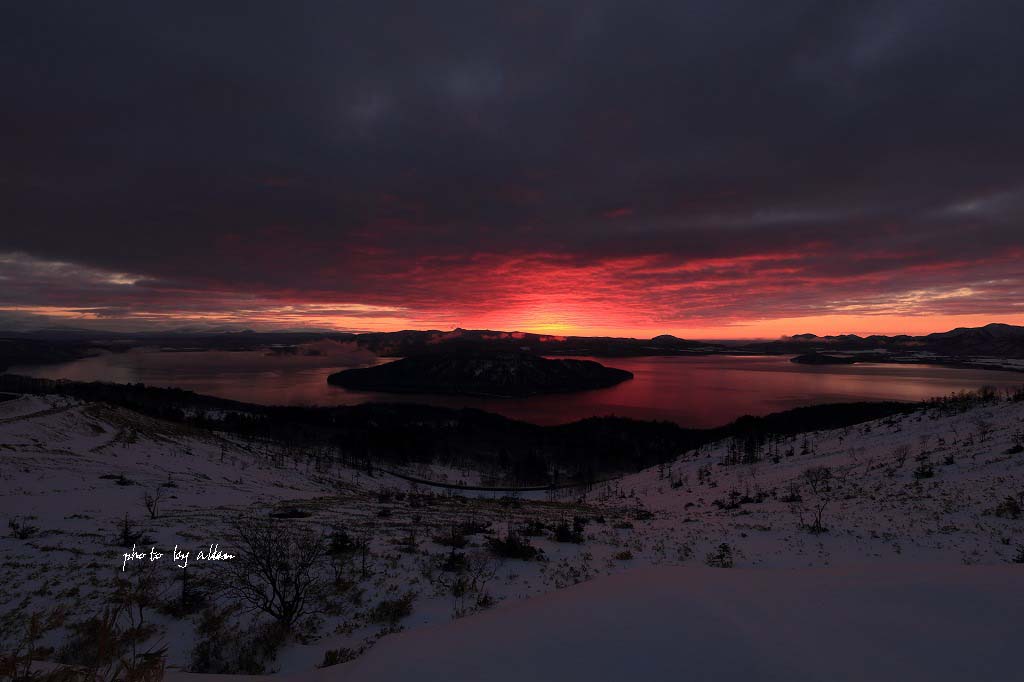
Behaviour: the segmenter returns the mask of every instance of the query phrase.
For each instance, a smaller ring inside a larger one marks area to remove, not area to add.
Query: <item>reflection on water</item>
[[[600,363],[632,371],[636,378],[611,388],[572,394],[515,399],[419,395],[415,396],[352,391],[326,384],[326,376],[339,369],[339,360],[331,357],[269,356],[262,352],[133,352],[110,354],[57,365],[12,368],[8,371],[39,377],[180,387],[215,396],[264,404],[315,405],[350,405],[368,401],[415,402],[452,407],[474,407],[541,424],[561,423],[591,416],[612,414],[645,419],[664,419],[695,427],[718,426],[744,414],[764,414],[803,405],[854,400],[918,400],[987,385],[1004,387],[1024,385],[1024,374],[918,365],[865,364],[830,366],[797,365],[780,356],[737,357],[727,356],[694,357],[596,358]]]

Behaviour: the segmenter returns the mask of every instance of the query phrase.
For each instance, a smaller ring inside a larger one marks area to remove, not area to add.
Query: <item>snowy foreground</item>
[[[1020,617],[1024,610],[1024,589],[1020,567],[909,565],[878,565],[839,569],[739,569],[725,571],[708,568],[666,567],[646,568],[602,578],[543,597],[505,606],[447,625],[419,629],[387,638],[362,658],[334,672],[328,667],[314,677],[344,681],[455,680],[799,680],[1020,680]]]
[[[488,493],[455,494],[379,473],[371,476],[292,451],[165,423],[107,406],[28,396],[0,403],[0,521],[35,530],[0,538],[5,567],[0,582],[3,646],[32,611],[64,606],[69,623],[44,635],[50,661],[60,659],[75,623],[105,608],[115,579],[133,575],[117,536],[126,516],[138,530],[144,547],[234,550],[233,523],[283,513],[296,529],[344,530],[369,542],[364,557],[335,567],[333,606],[307,620],[264,665],[288,679],[383,680],[621,679],[1022,680],[1018,649],[1024,589],[1024,447],[1024,402],[993,401],[953,414],[932,410],[766,443],[753,464],[737,463],[740,445],[728,442],[680,455],[678,460],[584,490],[527,493],[511,498]],[[210,637],[212,602],[192,610],[169,608],[180,590],[180,570],[167,560],[158,562],[158,589],[144,616],[153,644],[167,645],[167,677],[196,681],[197,646]],[[527,526],[540,559],[501,559],[488,549],[487,540]],[[232,613],[230,646],[243,650],[261,617],[250,613]],[[459,570],[448,567],[454,550],[444,544],[455,526],[467,527]],[[420,478],[472,480],[472,471],[409,471]],[[216,562],[193,561],[188,572],[201,581],[224,569]],[[580,533],[559,543],[555,527],[579,519]],[[149,514],[142,498],[162,490],[158,514]]]

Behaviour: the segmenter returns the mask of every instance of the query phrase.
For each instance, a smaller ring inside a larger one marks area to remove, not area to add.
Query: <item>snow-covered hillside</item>
[[[654,518],[644,526],[644,546],[636,544],[640,554],[662,546],[664,558],[699,557],[721,543],[729,544],[737,566],[823,566],[876,559],[891,562],[932,560],[968,564],[1006,562],[1017,556],[1024,541],[1024,523],[1017,520],[1016,505],[1024,502],[1024,402],[995,402],[949,416],[933,410],[871,422],[839,430],[800,435],[764,449],[761,461],[751,464],[722,465],[741,455],[729,441],[680,458],[677,462],[621,478],[587,495],[592,503],[631,502],[651,512]],[[806,526],[813,526],[820,508],[822,532],[807,532]]]
[[[457,682],[543,680],[642,680],[653,682],[744,680],[788,682],[796,680],[875,682],[994,680],[1007,681],[1019,679],[1019,621],[1024,599],[1019,566],[891,565],[877,564],[839,569],[737,569],[725,571],[701,567],[650,567],[602,578],[543,597],[499,608],[444,627],[425,628],[390,637],[363,657],[334,673],[330,667],[312,679],[345,682],[397,682],[411,678]]]
[[[238,554],[237,525],[274,516],[290,528],[331,532],[366,549],[340,552],[325,569],[330,605],[303,622],[277,653],[261,662],[266,670],[303,675],[328,662],[316,675],[342,679],[399,679],[387,670],[405,657],[431,671],[427,679],[498,679],[496,669],[539,680],[536,668],[514,666],[492,650],[504,642],[523,660],[578,660],[587,641],[607,654],[622,636],[638,645],[618,650],[624,665],[639,656],[653,671],[694,671],[695,679],[737,679],[740,674],[818,679],[815,652],[860,633],[848,654],[859,660],[902,645],[906,661],[915,660],[924,641],[942,645],[948,658],[932,658],[936,670],[958,670],[940,662],[976,653],[995,666],[1004,660],[990,652],[1008,631],[1006,608],[968,610],[971,600],[1019,602],[1024,522],[1020,517],[1024,491],[1024,402],[990,401],[958,413],[930,411],[759,444],[754,463],[745,465],[741,443],[724,442],[679,456],[678,460],[584,490],[540,491],[513,495],[432,488],[387,474],[348,470],[314,453],[184,427],[103,405],[27,396],[0,403],[0,519],[13,524],[0,543],[5,569],[0,579],[0,609],[6,648],[32,611],[64,606],[66,622],[43,635],[50,659],[65,657],[75,624],[103,611],[119,578],[131,578],[144,561],[122,567],[126,535],[143,551],[219,547]],[[151,645],[167,645],[167,668],[174,674],[197,666],[197,644],[244,646],[260,615],[211,609],[225,599],[205,592],[191,608],[176,607],[183,573],[170,560],[157,561],[154,593],[144,613]],[[913,622],[916,614],[937,624],[917,637],[894,638],[898,628],[871,630],[884,606],[896,624]],[[523,546],[542,551],[530,559],[502,558],[489,538],[506,540],[510,529]],[[496,670],[462,666],[463,675],[443,675],[446,647],[467,648],[466,659]],[[193,561],[188,575],[200,585],[226,570],[222,563]],[[613,673],[597,657],[568,670]],[[901,670],[847,664],[822,673],[843,680],[837,671]],[[680,642],[678,648],[647,638],[668,628]],[[234,624],[211,635],[218,613]],[[559,590],[597,578],[593,583],[551,598]],[[652,566],[679,566],[678,571],[649,571]],[[703,648],[701,636],[721,644]],[[902,603],[884,597],[906,593]],[[833,622],[834,640],[822,628]]]

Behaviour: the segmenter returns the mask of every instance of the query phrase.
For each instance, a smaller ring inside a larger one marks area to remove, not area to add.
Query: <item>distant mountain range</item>
[[[997,323],[993,323],[980,328],[958,328],[950,331],[919,336],[900,335],[894,336],[875,335],[863,337],[855,335],[819,336],[812,334],[801,334],[776,341],[754,343],[741,346],[744,350],[768,353],[850,352],[871,352],[888,355],[913,353],[919,355],[928,354],[953,359],[985,357],[1016,359],[1024,358],[1024,327]]]
[[[67,329],[46,330],[28,333],[0,332],[0,369],[15,364],[40,364],[65,361],[103,350],[116,352],[143,346],[172,350],[214,349],[232,351],[288,348],[326,338],[341,342],[351,342],[380,356],[405,357],[462,352],[495,353],[526,352],[543,356],[590,356],[595,357],[733,355],[767,354],[784,355],[828,354],[837,357],[852,357],[854,361],[921,362],[1024,370],[1024,327],[995,323],[977,328],[963,328],[921,336],[846,335],[830,336],[802,334],[771,341],[720,343],[689,340],[666,334],[649,339],[572,336],[486,330],[414,330],[362,333],[306,331],[153,332],[125,333]]]

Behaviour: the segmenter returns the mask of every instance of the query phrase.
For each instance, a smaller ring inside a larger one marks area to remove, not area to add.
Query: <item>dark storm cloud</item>
[[[818,314],[926,289],[939,306],[944,292],[971,287],[996,314],[1020,312],[1001,303],[1018,290],[1024,274],[1006,255],[1019,252],[1024,195],[1024,45],[1018,38],[1024,10],[1020,3],[916,2],[728,2],[590,3],[16,3],[3,23],[0,195],[4,209],[0,253],[26,255],[25,267],[72,263],[83,272],[132,273],[137,279],[110,292],[59,286],[49,274],[43,287],[22,272],[20,286],[0,295],[0,307],[104,304],[119,312],[181,302],[181,310],[236,306],[239,295],[258,297],[260,305],[349,302],[409,310],[465,309],[523,303],[494,273],[530,288],[542,287],[559,267],[581,286],[594,286],[587,276],[608,276],[600,299],[653,310],[667,325],[690,316],[759,317],[787,312]],[[694,283],[664,265],[734,258],[711,280],[718,297],[710,302],[685,287]],[[782,272],[745,257],[782,252],[804,254]],[[746,281],[747,290],[790,292],[750,297],[721,285],[727,278]],[[620,291],[639,282],[652,291],[649,300]],[[478,291],[445,285],[452,276],[476,281]],[[618,263],[632,257],[649,269],[639,273]],[[659,283],[677,293],[658,298]]]

